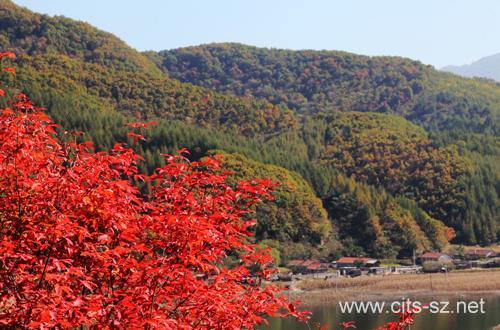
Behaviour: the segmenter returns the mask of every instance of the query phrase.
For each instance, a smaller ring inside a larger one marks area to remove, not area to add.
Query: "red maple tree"
[[[227,184],[226,173],[215,159],[191,162],[181,155],[176,156],[166,155],[166,165],[150,176],[140,174],[136,166],[141,159],[132,149],[118,144],[109,152],[94,152],[91,143],[66,142],[58,137],[57,126],[23,94],[19,94],[9,101],[10,106],[0,110],[0,327],[13,328],[158,329],[233,329],[250,328],[262,322],[265,315],[292,315],[304,320],[306,315],[280,296],[278,288],[259,286],[256,279],[266,277],[270,271],[271,259],[266,252],[249,243],[250,206],[269,196],[267,182],[241,182],[236,186]],[[152,187],[149,193],[140,193],[136,183],[144,180]],[[9,75],[16,71],[5,67],[2,74]],[[13,53],[3,53],[0,58],[12,58]]]

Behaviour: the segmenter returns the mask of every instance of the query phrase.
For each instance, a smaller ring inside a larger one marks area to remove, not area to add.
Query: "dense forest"
[[[497,84],[487,81],[467,79],[436,71],[431,67],[409,59],[394,57],[370,57],[335,51],[297,51],[259,48],[238,44],[227,43],[198,46],[146,54],[172,77],[177,79],[223,92],[265,99],[274,104],[282,104],[302,114],[312,114],[322,112],[353,111],[391,113],[402,116],[426,128],[433,129],[444,129],[457,128],[480,133],[497,134],[500,111],[500,90]]]
[[[441,249],[448,241],[470,244],[488,244],[499,240],[498,181],[500,87],[490,82],[462,78],[438,72],[415,61],[393,57],[373,58],[339,52],[293,51],[261,49],[235,44],[210,45],[155,53],[140,54],[114,36],[84,23],[65,18],[37,14],[4,0],[0,0],[0,49],[16,52],[17,77],[11,81],[12,87],[23,91],[48,110],[49,115],[66,130],[82,131],[85,135],[74,138],[93,141],[97,150],[109,149],[115,142],[127,142],[125,123],[138,120],[157,121],[155,125],[142,133],[147,137],[137,148],[145,160],[140,168],[147,173],[163,162],[160,153],[171,153],[186,147],[194,160],[216,153],[238,179],[265,178],[280,184],[275,189],[273,201],[267,201],[256,208],[258,222],[254,229],[258,242],[276,250],[282,262],[295,257],[335,257],[342,254],[388,257],[407,257],[414,251]]]
[[[297,51],[260,48],[238,44],[225,43],[197,46],[145,54],[173,78],[234,95],[264,99],[276,105],[283,105],[295,111],[301,119],[304,139],[309,146],[311,158],[330,163],[337,169],[361,181],[387,189],[391,194],[412,199],[429,213],[457,230],[456,241],[470,243],[486,243],[498,240],[498,225],[500,221],[498,213],[498,162],[500,141],[498,137],[498,127],[500,111],[500,84],[483,79],[466,79],[443,72],[409,59],[394,57],[370,57],[335,51]],[[369,113],[397,115],[399,119],[389,116],[374,116]],[[407,120],[417,125],[420,129],[411,128]],[[339,115],[339,113],[358,113],[354,115]]]

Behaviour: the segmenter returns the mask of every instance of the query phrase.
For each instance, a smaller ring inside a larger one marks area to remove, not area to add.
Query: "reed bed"
[[[364,276],[353,278],[334,278],[326,280],[322,279],[308,279],[296,282],[291,286],[290,296],[306,302],[320,302],[336,300],[357,299],[361,300],[406,295],[454,295],[459,296],[481,294],[500,294],[500,270],[490,270],[486,271],[458,271],[447,273],[394,275]]]

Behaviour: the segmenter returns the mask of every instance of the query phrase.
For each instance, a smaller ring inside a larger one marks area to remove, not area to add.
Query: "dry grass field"
[[[475,270],[471,271],[458,271],[447,273],[397,275],[375,276],[364,276],[353,278],[312,279],[298,281],[293,284],[289,293],[292,298],[301,300],[307,303],[323,302],[350,299],[355,300],[380,299],[403,295],[416,296],[454,295],[461,296],[500,294],[500,270]]]
[[[500,244],[492,244],[494,245],[484,246],[478,246],[480,245],[472,246],[463,246],[463,250],[466,251],[471,251],[479,249],[488,249],[493,250],[497,252],[500,252]],[[459,248],[460,250],[460,245],[450,244],[448,244],[443,250],[443,252],[447,253],[452,254],[458,250]]]

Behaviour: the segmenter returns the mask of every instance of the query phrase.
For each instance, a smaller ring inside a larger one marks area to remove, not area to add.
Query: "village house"
[[[336,266],[338,269],[343,268],[352,268],[350,267],[362,268],[379,267],[380,265],[380,261],[376,259],[364,257],[342,257],[335,262]]]
[[[420,263],[428,262],[432,262],[451,263],[452,261],[452,257],[444,253],[438,252],[427,252],[421,255],[420,255],[418,259],[419,259]]]
[[[301,274],[320,273],[328,271],[330,265],[326,263],[323,263],[319,261],[314,259],[310,259],[306,260],[295,259],[288,262],[287,267],[291,269],[294,274]]]
[[[475,250],[470,250],[465,253],[466,258],[470,260],[487,259],[496,257],[497,255],[496,251],[488,249],[473,249]]]
[[[394,267],[391,267],[391,272],[397,274],[414,274],[422,272],[422,267],[420,266],[398,266]]]
[[[391,273],[391,269],[388,267],[371,267],[370,269],[369,267],[368,274],[371,275],[384,275],[389,274]]]

